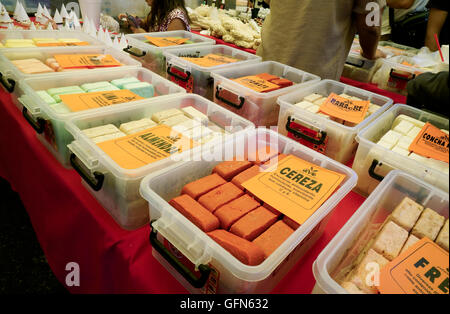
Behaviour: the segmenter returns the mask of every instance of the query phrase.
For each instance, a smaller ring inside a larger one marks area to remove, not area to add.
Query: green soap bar
[[[52,104],[56,104],[56,102],[53,97],[49,95],[46,91],[37,91],[37,93],[41,99],[45,102],[50,105]]]
[[[78,90],[74,90],[60,93],[53,95],[53,97],[57,103],[60,103],[62,101],[60,97],[62,95],[79,94],[85,93],[85,90],[84,92],[81,88]]]
[[[72,112],[65,104],[61,103],[57,104],[51,105],[51,108],[58,113],[63,113],[61,114],[70,113]]]
[[[124,85],[124,89],[125,89],[129,90],[138,95],[145,98],[150,98],[154,96],[154,89],[153,85],[146,82],[141,82],[139,83],[133,83]]]
[[[52,96],[65,93],[65,94],[70,93],[84,93],[84,89],[83,91],[79,86],[67,86],[69,87],[52,88],[47,90],[47,93]]]
[[[106,81],[101,81],[103,82],[89,83],[81,85],[81,88],[86,91],[92,90],[94,89],[98,89],[106,87],[111,87],[112,85],[112,84]]]
[[[125,89],[122,87],[127,84],[133,83],[137,83],[141,82],[140,80],[134,77],[130,77],[126,78],[118,79],[111,81],[111,85],[112,84],[116,86],[121,89]]]
[[[185,44],[194,44],[194,42],[190,40],[189,40],[184,43]]]
[[[88,90],[89,93],[96,92],[101,92],[112,91],[121,90],[117,87],[112,85],[113,86],[107,86],[96,89]]]

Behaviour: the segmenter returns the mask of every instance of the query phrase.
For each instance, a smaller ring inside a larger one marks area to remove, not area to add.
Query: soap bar
[[[213,133],[213,131],[208,128],[204,126],[199,126],[189,130],[185,131],[184,134],[187,137],[195,141],[197,141],[202,138],[207,137]]]
[[[312,106],[314,106],[314,103],[304,100],[299,103],[295,104],[295,106],[306,110]]]
[[[433,241],[436,239],[445,221],[445,218],[434,211],[428,208],[426,208],[423,212],[413,229],[411,233],[417,237],[421,239],[427,237]]]
[[[73,90],[67,89],[66,91],[62,91],[54,94],[53,97],[57,103],[58,103],[62,101],[60,97],[62,95],[63,95],[82,94],[86,92],[80,88],[76,88],[78,89],[71,89]]]
[[[265,231],[272,225],[277,221],[277,216],[267,209],[263,207],[260,207],[244,216],[231,226],[230,232],[243,238],[247,240],[252,241],[260,235]]]
[[[341,287],[345,289],[349,294],[366,294],[361,290],[353,283],[349,281],[346,281],[341,283]]]
[[[130,77],[126,78],[118,79],[111,81],[111,85],[112,84],[121,89],[124,89],[124,85],[132,83],[138,83],[142,82],[138,79],[134,77]]]
[[[178,132],[183,133],[193,129],[201,126],[201,123],[198,121],[192,120],[190,119],[186,121],[176,125],[172,129]]]
[[[391,261],[396,257],[397,257],[406,241],[408,237],[408,232],[390,220],[382,229],[378,234],[372,247],[376,252],[382,255],[387,259]]]
[[[402,201],[394,210],[390,216],[390,219],[404,229],[409,232],[414,226],[422,213],[424,209],[422,206],[415,202],[411,198],[405,197]]]
[[[93,90],[108,87],[116,87],[110,83],[106,81],[101,81],[103,82],[87,83],[80,86],[80,87],[87,92],[88,92],[91,90]]]
[[[228,181],[230,181],[233,177],[252,166],[252,163],[248,161],[227,161],[219,164],[214,167],[213,172],[218,174],[223,178]]]
[[[227,183],[223,178],[216,174],[210,175],[190,183],[185,185],[182,190],[182,194],[187,194],[193,198],[197,199],[201,196],[222,185]]]
[[[253,241],[253,242],[263,250],[265,258],[269,257],[273,253],[294,231],[290,227],[280,220],[274,224],[268,229]]]
[[[237,198],[241,197],[244,193],[241,190],[231,183],[226,183],[200,197],[199,202],[210,211],[214,213],[218,208],[232,201]]]
[[[256,176],[261,173],[262,169],[257,165],[255,165],[240,173],[233,177],[232,182],[234,184],[238,187],[243,190],[246,189],[241,185],[245,182]]]
[[[256,76],[264,80],[271,82],[271,81],[281,79],[278,76],[272,75],[268,73],[259,73],[261,74],[257,74]]]
[[[66,87],[52,88],[47,90],[47,93],[52,96],[69,93],[73,92],[74,94],[77,93],[85,93],[84,89],[83,91],[79,86],[68,86]]]
[[[170,109],[163,111],[158,112],[152,115],[152,120],[158,123],[159,123],[163,120],[165,120],[174,116],[181,115],[183,115],[184,116],[182,111],[178,110],[180,109],[172,108],[174,109]]]
[[[153,85],[146,82],[140,82],[138,83],[129,83],[124,85],[122,89],[128,90],[144,98],[150,98],[154,96],[154,89]]]
[[[219,218],[221,228],[227,230],[237,221],[247,214],[260,206],[260,204],[248,195],[243,195],[243,196],[221,207],[215,211],[214,215]]]
[[[207,124],[209,120],[207,116],[198,110],[191,106],[180,109],[187,116],[192,119],[197,120],[204,124]]]
[[[56,112],[60,114],[65,114],[73,112],[66,106],[66,105],[62,103],[57,103],[59,104],[53,104],[49,106]]]
[[[373,294],[378,293],[378,288],[374,285],[368,285],[366,280],[369,274],[373,271],[373,267],[368,267],[367,268],[368,264],[374,263],[378,264],[380,270],[390,262],[381,255],[374,251],[375,250],[370,249],[356,268],[352,273],[350,280],[353,283],[360,289],[366,293]]]
[[[313,103],[318,100],[322,98],[323,98],[323,96],[315,93],[307,96],[302,100],[307,101],[309,101],[307,102]]]
[[[276,148],[268,145],[266,146],[260,147],[255,151],[248,153],[248,157],[247,155],[248,161],[254,162],[252,163],[259,165],[268,161],[268,160],[278,156],[279,152]]]
[[[56,102],[52,96],[50,95],[45,91],[38,91],[36,92],[42,100],[48,104],[56,104]]]
[[[275,84],[281,87],[281,88],[285,88],[293,85],[295,84],[291,81],[286,79],[280,78],[281,79],[276,79],[271,81],[271,83]]]
[[[440,246],[447,251],[449,251],[449,219],[447,219],[436,240],[436,243]]]
[[[420,239],[414,236],[415,235],[410,234],[400,253],[399,255],[400,255],[406,251],[412,246],[418,242],[419,240]]]
[[[120,90],[120,89],[114,86],[106,87],[107,86],[100,88],[96,89],[92,89],[87,92],[91,93],[100,92],[104,92],[115,91]]]
[[[393,130],[397,132],[406,136],[415,126],[411,122],[404,120],[400,122]]]
[[[48,73],[55,72],[54,70],[43,63],[39,60],[32,58],[33,59],[15,60],[11,61],[19,70],[26,74],[35,74]]]
[[[122,132],[118,132],[116,133],[110,134],[97,137],[93,138],[92,141],[97,144],[102,142],[106,142],[107,141],[112,140],[123,137],[126,137],[126,134]]]
[[[136,130],[134,129],[151,128],[157,126],[157,124],[148,118],[144,118],[144,119],[129,122],[121,124],[119,128],[120,130],[121,131],[127,134],[137,133],[132,131]]]
[[[163,124],[172,127],[177,125],[188,121],[190,120],[192,120],[187,117],[183,115],[177,115],[160,121],[160,124]]]
[[[112,134],[120,132],[120,131],[116,126],[112,124],[107,124],[109,125],[105,125],[83,130],[82,131],[86,136],[92,139],[93,138],[105,135]]]

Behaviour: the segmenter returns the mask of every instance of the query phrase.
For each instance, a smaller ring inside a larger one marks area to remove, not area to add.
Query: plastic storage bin
[[[338,283],[350,268],[355,259],[370,239],[374,237],[382,224],[404,197],[409,197],[425,207],[431,208],[441,215],[449,218],[449,198],[448,194],[404,172],[396,170],[391,172],[361,206],[319,255],[313,265],[313,273],[316,280],[316,284],[312,293],[319,294],[347,294],[346,290]]]
[[[138,228],[149,222],[148,203],[139,195],[139,184],[144,177],[153,172],[164,168],[176,162],[175,158],[166,158],[131,171],[121,167],[108,156],[92,141],[83,134],[81,130],[107,124],[113,124],[117,126],[128,121],[139,120],[146,117],[150,117],[157,112],[173,108],[183,108],[191,105],[208,116],[210,121],[222,127],[227,127],[227,131],[232,134],[239,132],[245,132],[255,128],[252,123],[197,95],[175,95],[167,98],[153,101],[145,101],[124,107],[106,108],[101,112],[90,112],[78,117],[70,119],[66,125],[67,130],[72,134],[75,140],[69,146],[71,153],[70,161],[72,165],[82,176],[84,184],[93,195],[113,217],[122,228],[130,230]],[[220,138],[202,146],[209,147],[222,139]],[[190,150],[179,154],[179,156],[190,155]]]
[[[41,74],[26,74],[19,70],[11,61],[31,58],[35,58],[43,62],[57,54],[109,54],[124,65],[122,67],[132,68],[141,67],[141,63],[138,62],[125,53],[115,49],[106,47],[93,47],[88,46],[84,47],[72,47],[32,48],[24,49],[18,48],[0,49],[0,81],[5,89],[10,93],[14,93],[16,83],[20,80],[37,76],[41,77],[48,76],[52,77],[67,74],[63,72],[57,72]],[[96,69],[91,69],[75,71],[79,76],[88,73],[97,73],[105,70],[105,68],[100,68]]]
[[[192,48],[202,46],[211,46],[216,44],[215,40],[186,31],[170,31],[166,32],[144,33],[126,35],[129,47],[124,50],[129,53],[143,63],[145,67],[147,67],[154,72],[162,76],[165,76],[166,66],[166,59],[163,52],[170,49],[185,47],[183,48]],[[193,42],[192,44],[185,44],[177,46],[159,47],[143,42],[146,40],[145,36],[156,37],[177,37],[186,38]]]
[[[362,195],[369,195],[384,177],[391,171],[395,169],[402,170],[411,174],[443,190],[448,192],[449,188],[449,175],[428,166],[424,164],[401,155],[376,144],[384,134],[390,130],[395,119],[400,115],[405,115],[424,122],[428,122],[441,129],[449,130],[449,119],[405,105],[400,104],[396,104],[380,116],[372,123],[358,134],[356,139],[359,143],[359,145],[353,165],[353,169],[357,172],[359,179],[356,191]]]
[[[211,75],[214,79],[214,102],[236,113],[253,122],[257,126],[264,126],[269,127],[278,125],[279,109],[277,102],[277,98],[294,90],[299,89],[310,84],[320,81],[320,77],[274,61],[263,62],[213,71]],[[258,74],[267,73],[290,80],[295,85],[266,93],[259,93],[238,83],[232,81],[233,79]]]
[[[365,83],[369,83],[371,80],[373,75],[378,68],[381,60],[370,60],[363,57],[360,53],[361,48],[358,44],[357,46],[353,46],[346,60],[343,71],[342,76],[351,79],[361,82]]]
[[[175,81],[187,88],[188,92],[192,92],[213,101],[213,79],[210,72],[232,67],[239,67],[251,63],[257,63],[261,62],[261,57],[224,45],[216,45],[214,46],[192,48],[185,48],[173,49],[163,52],[167,60],[167,79]],[[196,57],[204,56],[210,54],[219,54],[242,60],[237,62],[210,67],[204,67],[197,65],[182,58],[183,56]]]
[[[328,80],[324,80],[280,97],[277,102],[280,104],[280,114],[278,122],[278,131],[282,134],[300,141],[319,150],[329,157],[341,163],[348,163],[354,156],[358,145],[355,139],[358,132],[368,125],[373,121],[391,106],[393,101],[389,98],[360,89],[336,81]],[[370,100],[374,105],[382,106],[379,110],[354,127],[346,126],[299,108],[293,105],[312,93],[318,93],[325,97],[332,93],[340,94],[344,93],[350,96],[358,97],[364,100]],[[292,127],[293,121],[299,126]]]
[[[65,121],[86,111],[67,113],[59,113],[39,97],[36,92],[40,90],[90,83],[102,81],[109,81],[126,77],[135,77],[142,81],[153,84],[155,90],[155,94],[159,96],[146,100],[149,105],[154,101],[161,97],[178,93],[186,93],[184,89],[144,68],[124,68],[123,67],[106,69],[96,73],[86,72],[81,76],[77,73],[69,72],[55,76],[50,76],[31,78],[25,79],[19,83],[18,93],[22,95],[18,100],[24,106],[20,108],[23,112],[23,115],[36,131],[39,138],[44,144],[63,165],[69,166],[69,155],[67,146],[73,139],[72,135],[65,130]],[[101,112],[105,107],[89,110],[89,112]],[[128,106],[134,102],[119,104],[113,106]]]
[[[155,258],[191,293],[204,293],[212,288],[207,285],[209,271],[212,269],[216,281],[213,291],[220,294],[269,293],[286,274],[315,243],[321,237],[329,218],[333,214],[335,206],[351,191],[357,180],[356,175],[351,169],[270,130],[264,128],[241,134],[215,148],[222,152],[233,151],[234,147],[243,147],[245,152],[253,152],[258,148],[269,144],[285,154],[291,154],[320,166],[346,175],[345,179],[333,195],[275,251],[259,266],[248,266],[242,263],[209,237],[170,205],[168,203],[172,198],[178,196],[183,186],[188,183],[210,174],[212,170],[220,161],[214,161],[205,153],[196,161],[182,162],[148,176],[142,181],[140,192],[149,203],[150,215],[152,222],[151,241]],[[185,268],[191,269],[195,267],[202,275],[198,278]],[[230,160],[237,155],[236,153],[226,158]],[[179,267],[180,263],[185,266],[184,271]],[[178,265],[176,269],[171,265]]]
[[[75,38],[85,42],[88,42],[90,46],[104,46],[106,45],[93,37],[81,31],[73,31],[57,30],[59,31],[39,30],[34,31],[26,30],[16,30],[12,31],[4,30],[0,30],[0,43],[5,44],[6,40],[13,39],[23,39],[46,38],[58,39],[65,38]],[[24,49],[22,48],[9,48],[1,47],[7,49]]]

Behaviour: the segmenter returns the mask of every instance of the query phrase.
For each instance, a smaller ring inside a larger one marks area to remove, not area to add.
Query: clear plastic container
[[[358,132],[371,123],[392,105],[393,101],[386,97],[357,88],[332,80],[322,80],[322,81],[282,96],[278,100],[280,107],[280,114],[278,122],[278,131],[282,134],[303,141],[309,145],[320,147],[320,150],[327,156],[337,161],[345,164],[350,161],[354,157],[358,145],[356,139]],[[370,100],[370,102],[381,107],[379,110],[354,127],[344,125],[328,119],[295,106],[295,104],[300,102],[305,97],[314,93],[318,93],[325,97],[332,93],[340,94],[344,93],[350,96],[357,97],[364,100]],[[290,126],[293,121],[300,127],[294,129]],[[300,130],[301,126],[305,130]],[[316,135],[314,138],[312,134]]]
[[[74,39],[78,39],[85,42],[88,42],[90,46],[105,46],[104,43],[85,33],[81,31],[70,31],[60,30],[56,31],[44,30],[37,30],[33,31],[27,30],[16,30],[12,31],[4,30],[0,30],[0,43],[5,44],[6,41],[10,39],[28,39],[41,38],[58,39],[67,38]],[[2,49],[25,49],[23,48],[10,48],[2,47]]]
[[[257,63],[261,62],[261,57],[245,52],[241,50],[224,45],[211,46],[192,48],[185,48],[173,49],[163,52],[167,60],[167,78],[171,80],[178,81],[183,86],[188,85],[188,92],[192,92],[213,101],[213,80],[211,73],[218,70],[234,67],[240,67],[252,63]],[[196,57],[204,56],[210,54],[218,54],[241,60],[237,62],[210,67],[204,67],[197,65],[182,58],[183,56]],[[181,74],[176,72],[183,72]]]
[[[449,198],[448,194],[436,188],[409,174],[396,170],[389,174],[342,228],[319,255],[313,265],[313,273],[317,283],[311,293],[318,294],[346,294],[347,292],[339,283],[351,267],[355,259],[366,245],[368,241],[374,237],[382,224],[404,197],[408,197],[424,206],[432,209],[449,219]]]
[[[129,47],[124,50],[129,53],[143,63],[148,68],[154,72],[162,76],[165,76],[166,70],[166,59],[163,52],[170,49],[179,48],[193,48],[203,46],[211,46],[216,44],[215,40],[186,31],[170,31],[166,32],[146,33],[131,34],[126,35]],[[175,37],[186,38],[194,43],[167,47],[158,47],[145,42],[147,38],[144,36],[157,37]]]
[[[278,125],[279,109],[277,102],[277,98],[292,91],[320,81],[320,77],[274,61],[263,62],[218,70],[210,73],[214,80],[214,101],[225,108],[236,113],[253,122],[257,126],[264,126],[269,127]],[[266,93],[259,93],[233,81],[233,79],[253,75],[261,74],[262,73],[267,73],[290,80],[295,85]]]
[[[84,184],[93,195],[105,208],[122,228],[132,230],[139,228],[149,222],[148,203],[139,195],[139,185],[144,176],[168,166],[176,162],[176,158],[166,158],[161,160],[133,170],[129,170],[122,168],[81,131],[82,130],[112,123],[118,127],[123,123],[151,117],[154,113],[173,108],[181,109],[188,106],[192,106],[207,115],[210,121],[223,128],[227,127],[228,136],[238,132],[245,132],[254,129],[254,125],[248,121],[197,95],[175,95],[162,99],[157,99],[115,108],[106,108],[101,112],[89,112],[69,120],[65,127],[75,140],[69,145],[71,166],[82,175]],[[224,138],[220,137],[203,145],[203,147],[213,146]],[[179,157],[191,154],[192,150],[181,153]]]
[[[213,287],[213,293],[224,294],[254,294],[270,293],[277,284],[312,246],[321,236],[337,204],[351,191],[357,180],[356,174],[349,168],[303,146],[273,131],[263,128],[259,128],[245,134],[239,134],[234,138],[215,147],[219,152],[233,152],[237,147],[242,148],[244,152],[253,152],[259,147],[271,146],[286,154],[291,154],[317,165],[347,175],[340,186],[322,206],[275,251],[259,266],[247,266],[233,256],[171,206],[167,202],[179,195],[184,185],[210,174],[220,158],[213,159],[209,154],[213,154],[217,151],[206,152],[197,155],[199,161],[190,161],[182,162],[148,176],[142,181],[140,189],[142,195],[148,201],[152,223],[151,241],[155,258],[191,293],[209,293]],[[212,270],[217,284],[208,279],[208,270]],[[198,269],[201,276],[194,274],[186,269]],[[230,160],[239,154],[235,152],[225,159]],[[186,267],[182,270],[180,264]]]
[[[67,146],[73,139],[72,135],[65,130],[65,122],[69,119],[87,111],[64,113],[58,112],[51,106],[41,99],[37,91],[54,88],[93,83],[101,81],[110,81],[126,77],[134,77],[144,82],[151,83],[154,87],[156,96],[147,100],[148,105],[159,98],[178,93],[186,94],[184,89],[144,68],[125,68],[122,67],[106,69],[96,73],[86,72],[81,76],[77,73],[66,72],[57,76],[50,76],[31,78],[25,79],[18,84],[17,92],[21,95],[18,100],[20,109],[26,119],[37,132],[38,137],[60,162],[67,167],[69,166],[69,154]],[[104,108],[90,109],[89,112],[101,112]],[[134,102],[119,104],[113,106],[128,106]]]
[[[356,139],[359,144],[353,165],[353,169],[357,172],[359,179],[356,191],[362,195],[369,195],[389,172],[396,169],[405,171],[447,192],[449,189],[449,175],[428,166],[422,163],[399,154],[376,144],[381,138],[385,134],[391,129],[394,121],[399,115],[405,115],[424,122],[428,122],[441,129],[449,130],[449,119],[405,105],[400,104],[396,104],[359,133]]]

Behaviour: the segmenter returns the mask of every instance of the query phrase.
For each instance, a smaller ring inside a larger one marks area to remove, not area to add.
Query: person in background
[[[425,42],[425,46],[427,47],[432,51],[437,51],[438,49],[437,43],[434,36],[436,33],[438,36],[440,45],[448,45],[450,41],[448,28],[449,28],[448,16],[449,6],[449,0],[430,0],[430,12]]]
[[[379,19],[369,26],[366,22],[366,17],[375,12],[369,10],[371,4],[377,4],[381,9],[385,4],[384,0],[341,0],[337,1],[321,0],[265,0],[270,6],[271,12],[266,19],[262,29],[262,43],[256,53],[265,60],[274,60],[317,75],[324,79],[339,80],[341,75],[356,32],[358,32],[363,57],[373,60],[383,55],[377,48],[380,36],[381,22],[381,12],[377,12]]]
[[[183,30],[190,31],[190,20],[186,9],[184,0],[145,0],[147,4],[151,7],[151,10],[145,21],[140,23],[141,24],[137,27],[131,22],[124,23],[123,27],[129,27],[133,33],[162,32],[168,31]],[[128,17],[124,14],[119,15],[119,19],[127,18]]]

